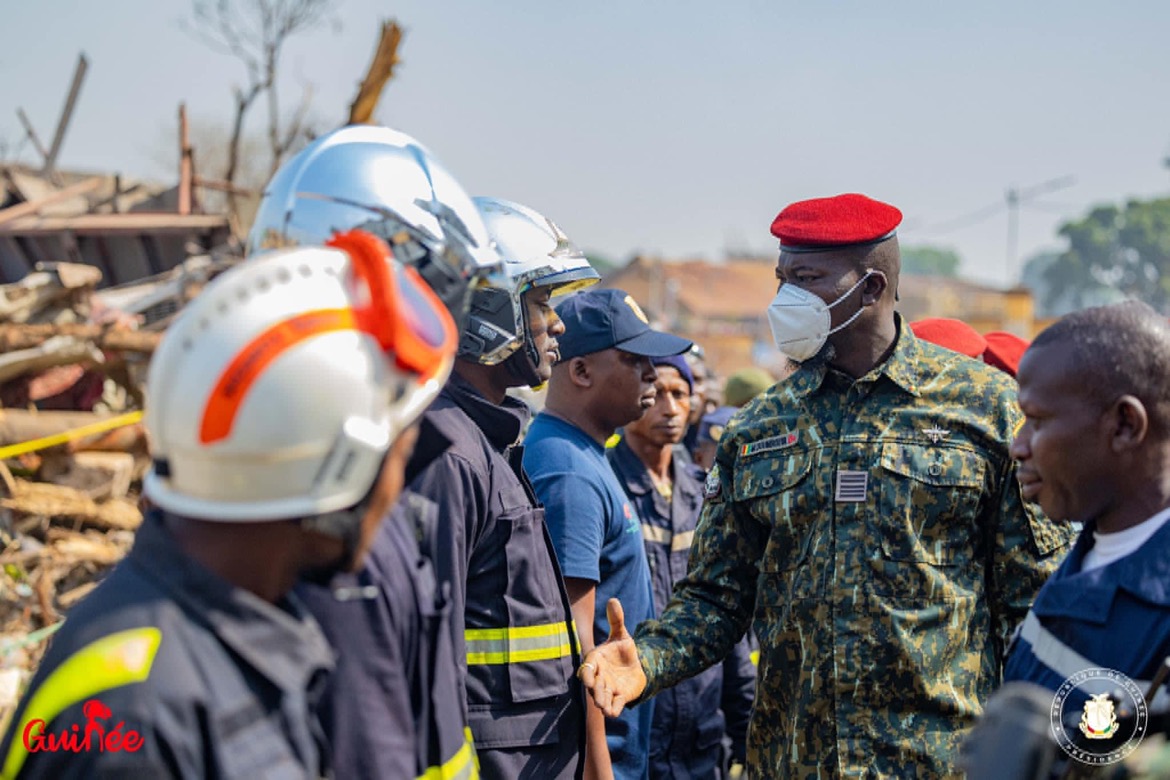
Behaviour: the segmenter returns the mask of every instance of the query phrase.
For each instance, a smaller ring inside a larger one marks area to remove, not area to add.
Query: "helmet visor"
[[[457,345],[457,334],[453,320],[440,299],[414,268],[404,266],[395,260],[388,246],[373,234],[360,230],[353,230],[333,236],[328,245],[345,250],[352,260],[355,276],[365,282],[370,294],[369,306],[354,311],[362,330],[372,334],[387,354],[393,354],[397,367],[419,374],[426,380],[443,372],[454,356]]]
[[[450,339],[449,330],[437,306],[442,306],[435,294],[414,269],[395,263],[396,286],[399,298],[402,325],[422,343],[433,349],[442,349]]]

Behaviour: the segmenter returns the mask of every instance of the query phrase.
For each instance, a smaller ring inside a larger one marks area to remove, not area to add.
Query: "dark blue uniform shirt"
[[[1083,560],[1093,545],[1093,523],[1086,524],[1072,550],[1038,594],[1016,638],[1004,674],[1005,682],[1020,680],[1035,683],[1056,691],[1068,678],[1088,668],[1109,668],[1129,676],[1144,694],[1161,663],[1170,653],[1170,524],[1165,524],[1136,551],[1107,565],[1088,571],[1081,571]],[[1166,689],[1153,701],[1153,712],[1166,710]],[[1079,693],[1074,706],[1081,706]]]
[[[466,732],[466,721],[450,633],[448,599],[437,590],[433,567],[421,549],[433,549],[437,507],[424,498],[406,492],[380,526],[361,573],[336,575],[327,587],[302,584],[297,591],[319,622],[337,652],[337,666],[326,690],[320,716],[331,747],[333,769],[338,778],[411,778],[432,775],[447,778],[466,778],[474,775],[475,756]]]

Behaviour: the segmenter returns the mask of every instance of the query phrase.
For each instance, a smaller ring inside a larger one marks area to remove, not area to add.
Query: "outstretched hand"
[[[639,697],[646,686],[647,681],[641,666],[634,641],[624,624],[624,613],[619,600],[612,598],[607,602],[607,616],[610,626],[609,638],[588,654],[578,671],[579,678],[592,696],[595,703],[608,718],[620,715],[626,703]]]

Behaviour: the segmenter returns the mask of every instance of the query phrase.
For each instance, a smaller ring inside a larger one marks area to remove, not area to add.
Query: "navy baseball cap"
[[[694,390],[694,377],[686,358],[680,354],[661,357],[656,357],[652,359],[652,363],[656,368],[665,366],[674,368],[688,385],[688,387],[693,394]]]
[[[655,330],[650,327],[648,318],[629,293],[614,289],[589,289],[565,299],[555,310],[565,326],[565,333],[557,338],[561,361],[613,348],[637,355],[649,357],[663,357],[680,354],[691,348],[692,342],[677,336]]]
[[[722,435],[723,431],[739,408],[732,406],[724,406],[702,416],[699,426],[698,437],[699,442],[708,441],[718,443]]]

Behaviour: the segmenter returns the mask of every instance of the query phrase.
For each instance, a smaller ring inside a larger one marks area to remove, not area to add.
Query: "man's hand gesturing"
[[[607,616],[610,626],[610,633],[607,641],[590,652],[578,670],[578,675],[598,707],[608,717],[617,717],[622,711],[626,703],[638,697],[645,688],[647,681],[641,666],[634,641],[624,624],[624,615],[620,601],[611,598],[607,604]]]

